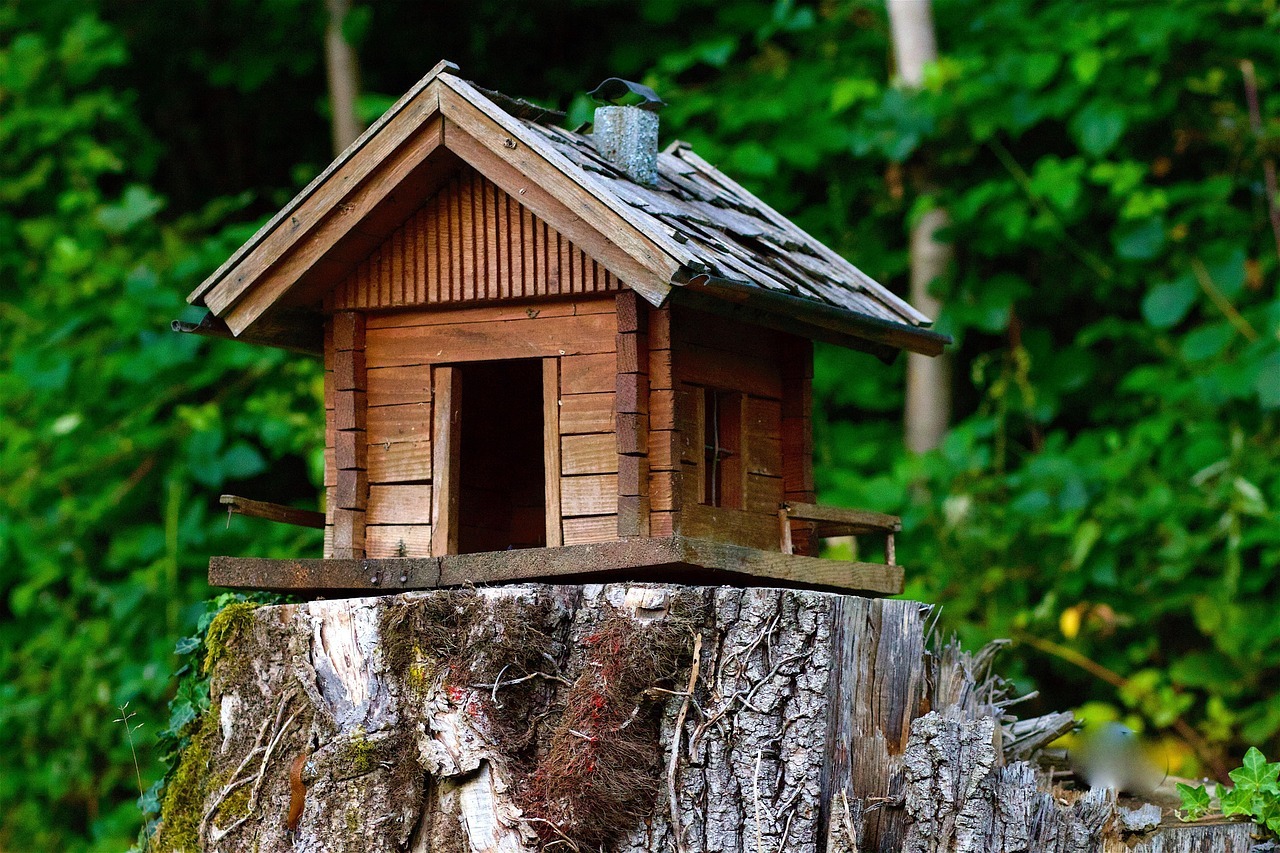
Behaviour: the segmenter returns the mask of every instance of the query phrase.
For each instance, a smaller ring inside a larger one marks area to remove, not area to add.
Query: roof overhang
[[[936,356],[951,339],[922,327],[891,322],[749,282],[714,276],[668,225],[613,195],[602,179],[541,140],[537,132],[490,100],[483,92],[451,73],[458,67],[442,61],[187,297],[189,302],[206,306],[211,316],[192,330],[311,352],[313,341],[296,341],[286,327],[300,321],[318,326],[313,310],[326,290],[342,280],[459,168],[471,166],[561,232],[651,304],[661,305],[673,291],[687,291],[690,298],[704,299],[747,320],[890,358],[901,349]]]
[[[755,324],[870,353],[891,362],[902,349],[929,356],[938,356],[952,341],[949,336],[931,330],[865,316],[806,298],[764,289],[747,283],[701,274],[689,277],[681,290],[708,306]]]

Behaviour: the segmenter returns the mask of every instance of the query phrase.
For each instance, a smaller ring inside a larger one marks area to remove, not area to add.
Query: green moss
[[[199,850],[199,829],[205,803],[214,781],[211,777],[210,765],[219,730],[217,715],[207,710],[193,725],[194,731],[188,746],[183,752],[176,771],[166,786],[160,814],[160,826],[150,845],[152,849],[184,853]]]
[[[217,662],[228,657],[237,640],[245,634],[252,626],[253,612],[259,605],[253,602],[233,602],[220,611],[210,623],[205,640],[206,651],[203,667],[204,673],[209,674]]]
[[[354,808],[349,808],[346,813],[345,818],[347,832],[353,835],[359,832],[361,828],[360,823],[358,810]]]
[[[360,775],[370,772],[376,764],[376,758],[377,746],[369,740],[363,728],[358,727],[353,730],[350,739],[341,753],[341,761],[348,766],[353,775]]]
[[[220,806],[217,813],[218,823],[228,823],[249,814],[250,790],[250,785],[245,784],[233,791]]]

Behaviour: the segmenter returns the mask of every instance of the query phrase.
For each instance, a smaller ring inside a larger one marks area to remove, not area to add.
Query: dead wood
[[[875,600],[815,591],[623,583],[562,586],[538,584],[425,592],[258,608],[249,615],[213,665],[210,711],[193,725],[193,745],[182,758],[182,796],[168,797],[157,850],[474,851],[846,851],[1245,851],[1251,846],[1248,824],[1182,827],[1157,809],[1126,808],[1106,793],[1056,790],[1026,758],[1065,724],[1060,714],[1019,725],[1006,684],[990,673],[992,650],[969,655],[953,644],[933,652],[926,641],[932,609],[912,602]]]

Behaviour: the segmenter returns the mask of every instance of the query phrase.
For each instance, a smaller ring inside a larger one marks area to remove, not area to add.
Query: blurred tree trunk
[[[908,355],[906,400],[904,415],[905,443],[912,452],[922,452],[935,448],[940,442],[948,424],[951,408],[951,368],[949,355],[945,354],[932,358],[912,353]],[[887,0],[897,70],[904,85],[914,88],[922,86],[925,65],[938,58],[930,0]],[[945,210],[936,208],[925,213],[912,228],[910,238],[910,300],[913,306],[935,320],[942,306],[929,292],[930,285],[947,271],[954,258],[954,246],[937,238],[937,232],[947,227],[949,219]],[[921,173],[917,182],[917,190],[929,191],[928,175]]]
[[[334,154],[339,155],[363,132],[357,113],[356,103],[359,93],[359,74],[358,61],[354,50],[344,34],[344,25],[351,10],[351,0],[325,0],[327,19],[325,38],[325,61],[331,111],[331,131]]]

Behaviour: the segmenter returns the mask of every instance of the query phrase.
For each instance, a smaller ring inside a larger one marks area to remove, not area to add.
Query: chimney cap
[[[605,80],[587,95],[598,102],[619,104],[625,99],[629,99],[633,96],[640,98],[640,102],[631,105],[647,111],[656,111],[666,104],[652,88],[639,83],[615,77],[611,77]]]

